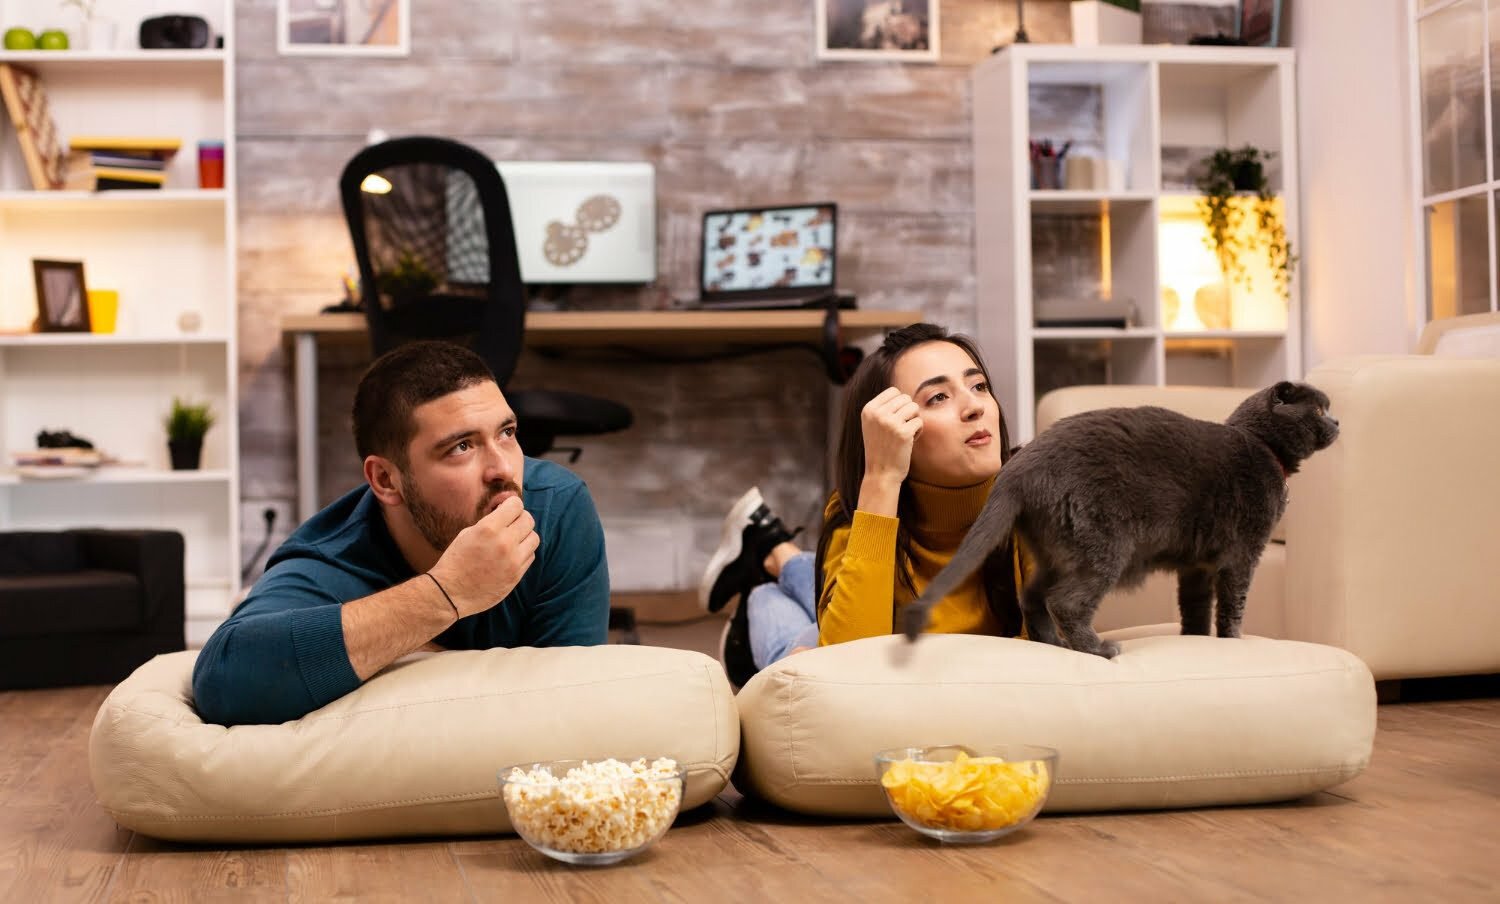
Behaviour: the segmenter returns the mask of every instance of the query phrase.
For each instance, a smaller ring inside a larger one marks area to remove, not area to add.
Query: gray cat
[[[1036,571],[1024,590],[1021,605],[1029,638],[1111,658],[1119,652],[1118,644],[1100,639],[1091,624],[1103,596],[1113,588],[1138,586],[1152,570],[1176,571],[1183,634],[1209,635],[1211,620],[1220,637],[1239,637],[1246,594],[1255,568],[1287,501],[1286,479],[1311,454],[1329,446],[1338,436],[1338,422],[1328,415],[1329,397],[1308,384],[1281,382],[1249,397],[1220,425],[1156,407],[1102,409],[1063,418],[1018,452],[1004,467],[982,510],[952,559],[919,599],[903,609],[905,635],[914,640],[927,624],[930,607],[956,587],[1016,531],[1036,560]]]

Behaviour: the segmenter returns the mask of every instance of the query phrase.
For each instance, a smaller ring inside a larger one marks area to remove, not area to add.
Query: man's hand
[[[534,561],[539,542],[534,519],[524,508],[520,496],[511,496],[493,511],[474,524],[460,532],[430,571],[451,599],[461,618],[488,610],[502,600],[511,592]]]

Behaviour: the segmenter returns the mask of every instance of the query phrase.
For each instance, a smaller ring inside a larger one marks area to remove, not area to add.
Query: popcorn
[[[678,813],[683,787],[677,762],[669,758],[659,758],[649,763],[643,758],[627,763],[613,758],[572,767],[561,778],[544,769],[524,770],[517,766],[504,776],[503,795],[513,826],[532,843],[558,851],[577,853],[617,852],[643,846],[664,832]]]
[[[893,763],[880,779],[891,801],[901,812],[918,823],[931,828],[966,831],[994,830],[1012,825],[1028,817],[1046,794],[1048,784],[1047,763],[1034,761],[1007,762],[998,757],[971,757],[961,751],[952,762],[928,763],[908,759]]]

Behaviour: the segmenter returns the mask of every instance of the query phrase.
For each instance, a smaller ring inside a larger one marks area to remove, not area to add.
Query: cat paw
[[[926,628],[928,620],[928,608],[913,604],[903,608],[901,614],[903,632],[908,641],[915,641]]]
[[[1113,659],[1118,655],[1121,649],[1119,643],[1109,640],[1101,640],[1099,646],[1094,652],[1098,655],[1107,659]]]

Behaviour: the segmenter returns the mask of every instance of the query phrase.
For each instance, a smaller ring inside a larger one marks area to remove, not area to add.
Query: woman
[[[986,369],[971,339],[921,322],[894,332],[861,365],[848,384],[835,470],[836,488],[828,503],[816,557],[795,547],[789,533],[753,489],[737,502],[725,524],[725,538],[700,588],[700,600],[714,612],[738,592],[743,602],[725,630],[722,655],[732,683],[742,686],[755,671],[801,649],[892,633],[898,608],[914,600],[949,560],[982,507],[1009,450],[1009,435]],[[930,631],[1015,636],[1022,630],[1019,606],[1020,560],[1013,543],[998,551],[983,568],[932,609]]]

